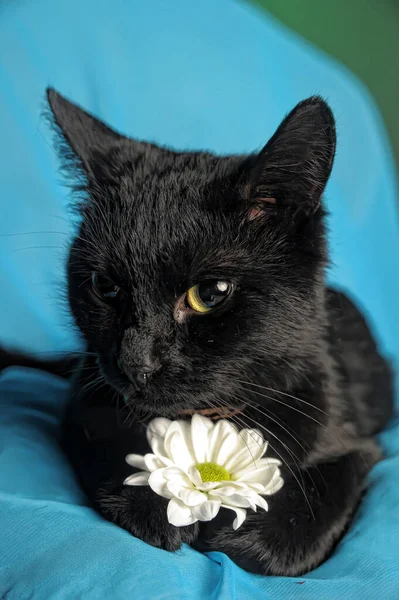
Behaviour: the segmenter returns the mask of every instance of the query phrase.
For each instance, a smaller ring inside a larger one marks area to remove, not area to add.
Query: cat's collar
[[[237,415],[242,414],[245,408],[245,404],[238,406],[224,406],[212,408],[192,409],[187,409],[181,410],[178,414],[179,417],[189,417],[198,414],[208,418],[212,420],[227,419],[231,418]]]

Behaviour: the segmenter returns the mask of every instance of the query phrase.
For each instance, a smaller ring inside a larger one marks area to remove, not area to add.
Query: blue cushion
[[[262,146],[284,115],[297,101],[317,92],[328,98],[337,116],[339,149],[332,177],[326,193],[330,214],[332,265],[329,276],[333,282],[350,291],[367,312],[383,351],[395,361],[399,358],[398,294],[399,240],[396,185],[393,164],[379,117],[366,91],[348,73],[253,7],[228,0],[181,1],[71,0],[2,3],[0,25],[0,199],[2,210],[0,233],[0,341],[42,352],[74,349],[80,346],[62,302],[63,261],[71,232],[67,191],[61,184],[49,131],[41,116],[45,87],[50,84],[127,134],[182,148],[207,148],[220,152],[241,152]],[[388,456],[370,474],[370,490],[351,529],[329,561],[304,578],[266,578],[246,574],[218,552],[205,557],[186,547],[174,556],[145,545],[89,510],[55,441],[67,391],[64,381],[33,370],[9,369],[0,379],[0,596],[10,599],[89,598],[309,598],[396,598],[399,575],[399,489],[396,480],[399,464],[398,421],[381,437]]]
[[[174,554],[148,546],[118,527],[107,522],[84,504],[84,498],[57,444],[60,421],[66,399],[67,385],[65,381],[35,370],[11,368],[0,376],[0,565],[0,596],[9,600],[96,599],[212,599],[285,600],[289,598],[324,600],[346,599],[375,600],[378,592],[384,600],[397,600],[399,573],[399,487],[396,482],[399,465],[399,418],[381,439],[389,457],[373,469],[370,478],[370,489],[351,528],[330,560],[305,577],[295,578],[253,576],[235,566],[225,555],[215,552],[206,557],[187,547]]]

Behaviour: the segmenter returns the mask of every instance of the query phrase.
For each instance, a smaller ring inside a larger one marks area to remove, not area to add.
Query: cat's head
[[[69,152],[63,152],[84,190],[81,229],[71,249],[69,261],[69,298],[73,314],[91,350],[96,351],[103,376],[134,406],[168,416],[180,410],[244,401],[248,382],[284,386],[295,379],[317,345],[321,327],[326,249],[321,197],[331,171],[335,149],[335,126],[330,108],[317,96],[296,105],[261,151],[249,156],[217,156],[204,152],[178,152],[122,136],[51,89],[47,93],[53,116]]]

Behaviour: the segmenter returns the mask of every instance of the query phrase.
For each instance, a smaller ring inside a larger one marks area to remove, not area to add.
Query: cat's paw
[[[191,544],[197,537],[199,530],[199,523],[184,527],[176,527],[168,522],[166,513],[168,500],[156,495],[149,487],[122,486],[111,491],[101,490],[97,496],[96,507],[106,519],[118,525],[129,532],[134,536],[153,546],[170,551],[177,551],[183,543]]]

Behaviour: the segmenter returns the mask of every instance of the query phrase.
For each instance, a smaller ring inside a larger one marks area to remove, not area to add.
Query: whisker
[[[287,445],[274,434],[267,428],[263,425],[262,425],[255,419],[251,417],[247,414],[245,414],[245,417],[252,422],[258,427],[263,429],[269,434],[270,434],[276,438],[280,444],[284,446],[286,450],[289,454],[295,465],[299,470],[300,466],[300,461]],[[240,398],[233,396],[236,400],[240,401]],[[245,423],[245,419],[241,419],[244,423]],[[222,402],[223,404],[223,399]]]
[[[301,490],[305,500],[308,506],[313,519],[315,520],[315,515],[311,505],[309,501],[304,487],[297,476],[292,468],[274,446],[269,442],[270,448],[275,452],[282,462],[287,468],[291,473],[298,485]],[[290,449],[272,432],[265,428],[264,428],[267,433],[271,435],[290,453]],[[244,420],[235,415],[234,418],[240,421],[242,426],[246,427],[246,424]],[[293,457],[294,463],[298,467]],[[301,475],[302,481],[303,481],[302,473]]]
[[[256,462],[250,449],[247,443],[242,436],[241,432],[239,431],[238,433],[244,442],[247,447],[249,453],[250,453],[254,465],[256,468]],[[212,408],[220,408],[216,405],[218,404],[213,403],[209,400],[207,400],[206,403],[207,404]],[[234,419],[232,416],[231,421],[232,419],[234,423]],[[256,441],[254,437],[253,439]]]
[[[266,409],[262,407],[262,408],[251,402],[246,399],[246,403],[253,409],[262,414],[267,418],[270,419],[282,428],[300,447],[306,454],[308,452],[308,448],[305,448],[298,439],[299,438],[304,441],[299,435],[295,436],[293,430],[287,426],[283,425],[280,420],[277,419],[271,412]]]
[[[348,452],[348,449],[341,440],[334,435],[328,428],[327,426],[312,416],[301,410],[287,403],[262,393],[255,390],[248,389],[242,388],[243,390],[260,396],[287,407],[304,416],[313,421],[320,426],[330,433],[339,444],[343,447],[346,452]]]
[[[50,235],[68,235],[70,234],[66,232],[54,231],[35,231],[31,232],[22,232],[16,233],[0,234],[0,237],[15,237],[29,235]]]
[[[262,393],[258,392],[254,390],[242,388],[243,390],[260,396],[273,401],[284,406],[293,410],[313,421],[321,427],[339,443],[342,447],[347,455],[350,456],[350,451],[348,447],[344,444],[342,440],[335,435],[327,426],[316,419],[310,415],[288,403],[282,401]],[[351,458],[352,467],[355,475],[357,473],[353,458]]]
[[[52,214],[50,213],[49,215],[50,217],[58,219],[63,221],[69,224],[71,224],[71,220],[66,218],[59,215]]]
[[[56,249],[60,250],[62,249],[61,246],[57,245],[46,245],[44,246],[34,246],[19,248],[12,250],[15,252],[23,251],[27,250],[40,249]]]
[[[291,394],[265,386],[258,384],[252,382],[246,381],[237,380],[237,382],[242,384],[249,385],[259,388],[264,389],[273,393],[277,393],[295,400],[307,405],[322,413],[327,416],[329,416],[328,413],[323,410],[315,405],[305,400]]]
[[[268,419],[270,418],[272,420],[286,431],[292,438],[302,449],[306,453],[309,449],[309,444],[307,449],[301,444],[299,440],[300,440],[304,443],[306,443],[303,437],[301,436],[290,427],[287,425],[282,424],[281,420],[276,417],[271,411],[269,411],[264,407],[254,402],[252,402],[246,398],[244,403],[264,416]],[[236,397],[237,401],[240,399]]]
[[[69,374],[67,375],[72,375],[76,373],[80,373],[84,371],[86,372],[91,370],[95,368],[91,365],[79,365],[79,366],[72,368],[65,369],[65,373]]]
[[[288,428],[285,426],[276,418],[269,412],[265,413],[261,410],[255,405],[251,403],[247,402],[250,407],[260,412],[269,419],[270,419],[283,429],[295,442],[299,445],[306,455],[307,450],[298,440],[293,431],[293,429],[291,434]],[[298,458],[293,452],[291,454],[289,447],[284,444],[281,440],[278,441],[285,446],[285,449],[289,452],[297,467],[301,471],[301,463]],[[265,429],[269,433],[273,435],[265,426],[261,424],[257,421],[246,414],[245,416],[252,421],[259,427]],[[307,469],[307,473],[315,490],[320,497],[315,481]],[[325,480],[320,470],[316,464],[314,467],[318,471],[319,475],[325,484],[326,484]],[[302,482],[304,478],[301,476]],[[302,441],[304,441],[302,437]]]
[[[55,351],[49,350],[51,351],[42,351],[36,352],[35,351],[34,356],[48,355],[46,356],[57,355],[61,355],[62,357],[69,358],[75,356],[97,356],[97,353],[93,352],[83,351],[72,351],[68,353],[64,351]]]
[[[87,394],[90,390],[91,392],[96,389],[100,389],[101,387],[105,387],[106,383],[103,378],[101,374],[93,380],[90,380],[79,389],[80,394]]]
[[[92,387],[100,383],[105,383],[101,375],[97,375],[94,379],[90,379],[85,383],[81,386],[80,391],[86,391]]]

